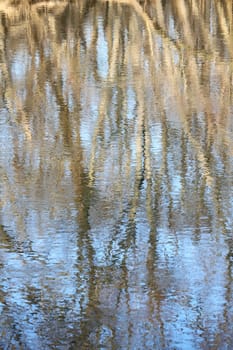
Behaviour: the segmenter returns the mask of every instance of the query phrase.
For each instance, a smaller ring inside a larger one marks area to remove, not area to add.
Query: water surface
[[[20,4],[0,3],[0,280],[0,349],[95,349],[150,350],[229,349],[233,348],[233,134],[233,77],[232,4],[228,1],[201,0],[157,1],[80,1],[75,2]]]

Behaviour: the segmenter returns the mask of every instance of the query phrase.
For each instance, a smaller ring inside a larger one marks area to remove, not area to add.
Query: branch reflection
[[[233,219],[232,184],[233,157],[232,88],[232,2],[204,0],[152,1],[80,1],[71,2],[0,2],[0,142],[2,151],[0,158],[1,189],[0,266],[0,310],[3,321],[0,330],[0,347],[51,349],[55,348],[88,349],[99,347],[114,349],[220,348],[224,345],[232,347],[232,246],[231,239]]]

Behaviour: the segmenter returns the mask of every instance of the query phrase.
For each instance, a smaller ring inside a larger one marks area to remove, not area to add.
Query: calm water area
[[[19,2],[14,4],[7,0],[0,0],[0,350],[7,350],[108,350],[233,350],[233,2],[226,0],[127,0],[115,1],[77,0],[73,2]]]

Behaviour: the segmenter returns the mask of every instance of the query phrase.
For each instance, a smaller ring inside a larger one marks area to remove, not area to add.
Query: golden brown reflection
[[[232,61],[233,56],[232,27],[232,3],[228,1],[199,0],[141,1],[132,0],[108,1],[79,1],[71,2],[0,2],[0,172],[1,176],[0,279],[0,347],[4,349],[209,349],[233,348],[232,309],[232,236],[233,214],[232,187],[233,176]]]

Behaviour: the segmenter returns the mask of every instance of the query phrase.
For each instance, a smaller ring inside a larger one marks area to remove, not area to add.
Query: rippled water
[[[233,33],[232,2],[212,0],[126,1],[79,1],[74,3],[56,2],[12,5],[8,2],[0,2],[0,272],[0,349],[113,349],[145,350],[233,349],[233,343],[233,124]]]

